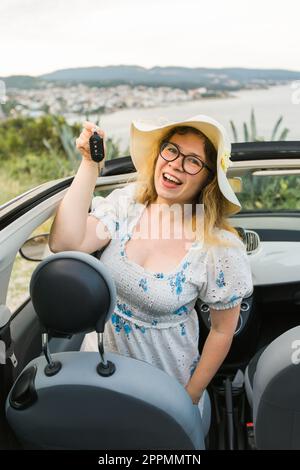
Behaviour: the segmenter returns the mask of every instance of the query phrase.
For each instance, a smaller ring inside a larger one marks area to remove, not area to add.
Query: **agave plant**
[[[108,137],[105,141],[105,161],[110,160],[119,156],[120,156],[120,140],[113,140],[112,138]],[[97,125],[100,127],[101,117],[98,113],[95,123]],[[88,114],[87,113],[85,117],[88,122],[90,119]]]
[[[255,114],[253,109],[251,109],[250,121],[249,126],[245,121],[243,124],[243,130],[244,136],[243,140],[239,140],[237,129],[233,121],[230,119],[230,124],[233,135],[234,142],[238,142],[242,141],[247,142],[263,141],[267,139],[257,134],[257,130]],[[289,132],[289,128],[285,128],[280,132],[279,130],[284,116],[280,116],[276,122],[272,131],[270,139],[272,141],[276,140],[280,141],[285,140]]]
[[[62,146],[69,161],[71,168],[76,172],[80,163],[82,158],[80,153],[77,149],[75,143],[77,135],[74,135],[74,131],[72,127],[67,123],[61,121],[57,116],[51,115],[53,125],[56,129],[57,135],[59,136]],[[107,138],[105,142],[106,154],[106,160],[110,160],[119,156],[120,155],[119,144],[119,140],[116,141],[111,138]],[[44,146],[50,151],[54,154],[54,149],[52,149],[50,143],[45,139],[43,139]],[[99,120],[98,118],[96,124],[98,125]],[[88,120],[88,116],[86,116],[86,120]],[[78,130],[80,127],[78,124]]]
[[[75,143],[76,138],[71,127],[65,122],[61,122],[56,116],[52,116],[53,125],[56,129],[57,133],[60,138],[61,143],[69,161],[73,169],[76,170],[81,160],[81,154],[77,149]]]

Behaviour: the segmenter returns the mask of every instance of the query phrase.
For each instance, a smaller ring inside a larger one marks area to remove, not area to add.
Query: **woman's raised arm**
[[[71,185],[60,204],[51,228],[49,243],[50,250],[54,252],[73,250],[91,253],[106,246],[110,239],[109,235],[105,232],[105,228],[101,221],[92,216],[88,216],[88,210],[91,202],[99,170],[98,163],[92,160],[89,147],[89,139],[92,134],[92,129],[96,127],[94,123],[84,122],[84,128],[76,142],[76,146],[79,150],[82,156],[82,161]],[[104,139],[104,131],[97,129],[98,134]],[[104,159],[99,163],[100,169],[104,164]]]

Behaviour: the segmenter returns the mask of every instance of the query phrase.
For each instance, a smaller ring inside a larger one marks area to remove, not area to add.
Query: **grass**
[[[1,190],[0,195],[0,205],[1,205],[17,196],[18,195],[23,193],[29,189],[34,187],[36,183],[32,182],[22,182],[19,180],[10,177],[8,173],[2,168],[0,174],[0,186]]]
[[[75,171],[69,161],[59,155],[50,152],[49,155],[45,154],[38,155],[32,154],[27,154],[22,158],[12,158],[8,160],[0,160],[0,205],[29,190],[45,182],[60,178],[74,174]]]
[[[29,286],[32,273],[38,264],[38,262],[30,261],[26,260],[18,253],[15,259],[12,271],[8,288],[7,299],[6,304],[12,313],[29,297]],[[29,238],[39,234],[48,233],[50,230],[54,217],[53,216],[35,230],[32,233]]]

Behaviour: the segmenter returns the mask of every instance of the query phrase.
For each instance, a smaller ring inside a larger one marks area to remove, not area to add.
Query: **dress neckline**
[[[160,279],[172,277],[182,270],[187,268],[190,263],[188,260],[190,256],[194,253],[195,249],[199,247],[200,242],[197,241],[193,242],[191,246],[187,251],[185,255],[177,265],[175,268],[168,272],[156,271],[152,271],[143,267],[139,264],[134,261],[129,259],[126,252],[126,245],[128,241],[132,238],[133,233],[135,229],[142,217],[145,211],[148,206],[148,202],[146,202],[140,213],[137,216],[132,223],[126,235],[122,238],[121,243],[121,254],[125,262],[139,270],[146,275],[147,274],[153,277]]]

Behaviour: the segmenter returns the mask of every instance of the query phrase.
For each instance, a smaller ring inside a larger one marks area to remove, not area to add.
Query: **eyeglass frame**
[[[173,142],[169,141],[163,141],[160,146],[159,153],[159,154],[165,161],[169,162],[174,161],[182,155],[183,156],[182,167],[183,169],[187,174],[194,175],[198,174],[205,168],[214,175],[215,173],[206,163],[201,160],[198,156],[191,154],[186,155],[181,152],[177,144]],[[191,173],[187,172],[184,168],[184,162],[186,157],[191,157],[195,158],[201,162],[202,168],[196,173]],[[163,157],[161,153],[163,145],[165,145],[166,144],[171,144],[177,149],[178,153],[178,154],[175,158],[171,160],[167,160],[167,159]]]

